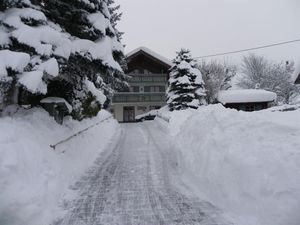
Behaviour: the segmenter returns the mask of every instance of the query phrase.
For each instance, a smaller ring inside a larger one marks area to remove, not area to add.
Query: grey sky
[[[182,47],[189,48],[192,52],[193,56],[198,56],[241,49],[294,39],[300,39],[300,0],[116,0],[117,4],[121,4],[123,15],[122,21],[119,24],[119,29],[125,32],[123,43],[127,45],[126,52],[140,46],[145,46],[169,58],[173,58],[176,51]],[[300,62],[300,41],[299,43],[265,50],[256,51],[257,54],[262,54],[276,60],[294,59]],[[230,61],[239,59],[240,54],[226,57]]]

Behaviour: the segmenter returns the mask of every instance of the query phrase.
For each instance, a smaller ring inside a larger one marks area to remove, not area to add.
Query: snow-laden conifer
[[[2,106],[12,103],[37,105],[43,97],[62,97],[73,106],[72,116],[78,119],[96,115],[100,109],[109,103],[116,86],[124,83],[126,78],[119,63],[124,58],[122,45],[118,40],[115,29],[111,24],[111,17],[106,0],[60,0],[46,1],[24,0],[4,0],[0,5],[0,57],[8,58],[8,56],[20,61],[15,62],[13,67],[6,61],[0,61],[0,76],[2,89]]]
[[[206,92],[204,84],[200,70],[197,68],[195,60],[192,57],[189,50],[182,49],[181,51],[177,53],[177,57],[173,61],[174,65],[171,69],[169,81],[169,86],[167,90],[167,103],[171,111],[176,110],[180,110],[190,108],[196,109],[200,106],[206,104],[205,98]]]

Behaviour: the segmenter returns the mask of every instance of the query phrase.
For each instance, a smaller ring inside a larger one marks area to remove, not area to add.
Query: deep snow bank
[[[67,188],[82,176],[85,171],[92,165],[99,153],[105,149],[115,134],[119,124],[113,119],[108,120],[77,137],[67,143],[57,147],[55,151],[48,146],[101,120],[111,115],[105,111],[101,111],[97,117],[92,119],[88,119],[81,122],[77,122],[70,119],[66,121],[63,126],[56,124],[53,119],[49,117],[47,113],[41,110],[31,110],[26,112],[20,113],[13,117],[0,118],[0,225],[39,225],[48,224],[55,215],[61,214],[61,209],[58,205],[62,199],[72,196],[72,192]]]
[[[169,126],[174,152],[177,156],[179,165],[179,171],[185,184],[189,184],[185,191],[190,193],[194,192],[203,199],[207,200],[219,207],[232,217],[237,224],[242,225],[300,225],[300,110],[288,112],[275,112],[265,111],[249,113],[226,109],[219,105],[201,107],[199,110],[189,110],[169,113],[163,110],[162,114],[170,120]]]

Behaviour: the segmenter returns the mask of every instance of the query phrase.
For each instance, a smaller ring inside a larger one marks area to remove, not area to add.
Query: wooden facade
[[[130,86],[130,90],[123,90],[115,94],[112,104],[111,111],[119,122],[134,122],[136,116],[146,113],[154,109],[158,109],[166,104],[166,90],[168,78],[168,74],[171,64],[168,60],[161,56],[146,48],[140,48],[128,54],[126,58],[128,70],[125,73],[131,77],[129,81]]]
[[[234,109],[241,111],[245,111],[249,112],[263,110],[268,108],[270,104],[270,102],[250,102],[246,103],[232,103],[224,104],[224,107]]]

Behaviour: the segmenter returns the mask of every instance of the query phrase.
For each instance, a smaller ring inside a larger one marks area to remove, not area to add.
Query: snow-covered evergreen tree
[[[118,23],[121,19],[123,13],[119,12],[120,8],[120,5],[115,5],[115,0],[107,0],[107,3],[109,11],[111,15],[110,21],[112,25],[115,30],[115,32],[117,36],[118,40],[121,40],[124,33],[119,31],[117,28],[117,25]]]
[[[126,78],[119,63],[124,58],[122,45],[119,41],[115,30],[111,24],[111,16],[107,4],[107,0],[55,0],[51,1],[23,0],[4,0],[0,5],[1,12],[0,17],[0,58],[9,56],[19,61],[8,60],[0,62],[1,80],[5,80],[9,87],[4,95],[4,99],[9,98],[14,95],[11,90],[18,90],[17,86],[21,87],[19,94],[18,103],[37,105],[42,98],[49,96],[61,97],[67,100],[73,107],[72,117],[79,119],[96,115],[100,109],[108,104],[112,96],[115,86],[125,83]]]
[[[50,80],[58,76],[59,71],[58,62],[53,56],[53,51],[62,47],[58,40],[64,41],[65,39],[59,31],[50,27],[46,17],[41,11],[28,1],[22,0],[1,0],[0,25],[0,74],[2,97],[2,103],[4,106],[12,103],[18,103],[22,104],[25,97],[30,100],[30,103],[34,105],[38,103],[37,96],[47,95],[47,85]],[[56,41],[56,44],[51,43]]]
[[[197,68],[196,61],[192,57],[189,50],[182,49],[180,52],[177,52],[177,57],[173,61],[174,65],[171,69],[169,81],[169,86],[167,90],[167,103],[171,111],[176,110],[180,110],[190,108],[196,109],[200,106],[206,104],[205,98],[206,92],[203,81],[201,71]]]

